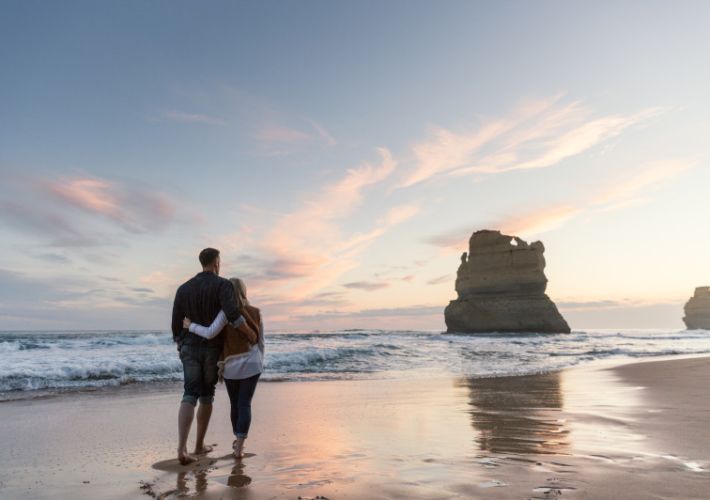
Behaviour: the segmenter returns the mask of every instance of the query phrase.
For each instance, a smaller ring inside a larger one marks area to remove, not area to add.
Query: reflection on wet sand
[[[256,400],[254,426],[248,449],[258,452],[239,463],[228,455],[204,459],[187,473],[187,488],[175,494],[175,477],[181,470],[162,463],[152,465],[159,473],[150,479],[150,485],[158,497],[168,492],[168,498],[185,495],[201,498],[314,498],[319,495],[331,498],[363,498],[363,491],[373,490],[372,498],[407,498],[416,499],[436,497],[443,483],[465,475],[467,482],[474,477],[467,462],[452,462],[451,457],[470,457],[474,447],[470,441],[461,439],[461,435],[471,433],[468,415],[457,410],[465,406],[468,390],[452,387],[451,379],[441,378],[429,380],[353,381],[345,383],[315,382],[304,384],[264,384]],[[228,418],[215,418],[210,437],[217,443],[231,442],[231,427]],[[197,491],[194,476],[199,468],[203,470],[208,484],[205,491]],[[377,494],[378,488],[387,488],[387,493]]]
[[[207,488],[207,469],[199,469],[192,472],[180,472],[177,477],[176,492],[183,495],[187,495],[193,493],[199,493],[204,492]],[[194,477],[194,489],[189,486]]]
[[[242,460],[235,460],[231,454],[216,458],[205,457],[188,466],[182,466],[174,459],[158,462],[152,465],[154,469],[169,473],[176,473],[176,488],[161,492],[155,482],[144,482],[141,488],[147,495],[159,498],[168,498],[188,496],[200,496],[208,491],[209,479],[215,479],[219,482],[235,490],[245,487],[252,483],[252,478],[246,474],[246,463]],[[245,458],[253,458],[254,454],[246,453]],[[231,470],[228,474],[224,474],[227,470]],[[233,467],[228,465],[233,462]]]
[[[481,451],[496,453],[535,454],[565,454],[569,447],[569,430],[561,414],[563,403],[559,372],[523,377],[514,377],[463,379],[460,384],[468,388],[471,422],[476,432],[476,441]]]
[[[227,479],[227,485],[233,488],[241,488],[247,486],[252,482],[251,478],[245,474],[245,466],[242,461],[238,461],[232,469],[231,474]]]

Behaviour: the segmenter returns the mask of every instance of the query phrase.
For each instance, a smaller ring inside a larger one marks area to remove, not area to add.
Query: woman
[[[264,330],[259,309],[250,305],[247,298],[246,286],[241,279],[231,277],[230,281],[234,287],[237,303],[246,322],[238,329],[228,324],[225,313],[221,311],[209,327],[193,323],[188,318],[184,318],[184,326],[191,332],[208,339],[216,336],[224,329],[225,338],[223,350],[218,363],[220,379],[224,378],[231,404],[231,420],[234,434],[236,438],[233,444],[234,456],[241,459],[244,455],[244,445],[251,423],[251,402],[259,378],[263,370],[264,346]]]

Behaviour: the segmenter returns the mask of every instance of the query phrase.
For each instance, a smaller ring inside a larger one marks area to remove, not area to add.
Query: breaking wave
[[[534,334],[490,334],[464,335],[427,332],[370,330],[347,330],[334,332],[294,334],[279,333],[267,334],[264,380],[279,381],[446,375],[485,377],[536,373],[555,370],[595,360],[710,353],[710,331],[660,331],[638,330],[616,331],[578,331],[564,335]],[[0,332],[0,400],[31,396],[39,391],[69,391],[137,383],[182,380],[182,366],[169,332],[157,331],[110,331],[102,332]]]

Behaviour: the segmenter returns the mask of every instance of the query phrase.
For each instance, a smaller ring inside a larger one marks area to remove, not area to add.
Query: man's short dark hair
[[[219,250],[212,248],[205,248],[200,252],[199,256],[199,260],[203,268],[211,265],[215,263],[216,259],[218,258],[220,254]]]

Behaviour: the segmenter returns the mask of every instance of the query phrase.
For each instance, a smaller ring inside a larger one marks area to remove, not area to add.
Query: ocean
[[[342,331],[311,333],[267,333],[264,381],[293,381],[442,376],[490,377],[548,372],[600,359],[628,359],[687,354],[710,353],[710,332],[702,330],[688,331],[662,330],[576,331],[570,334],[482,334],[468,335],[413,331],[347,330]],[[16,332],[0,332],[0,400],[29,398],[47,394],[130,384],[142,384],[182,380],[181,364],[170,333],[166,331],[70,331]]]

